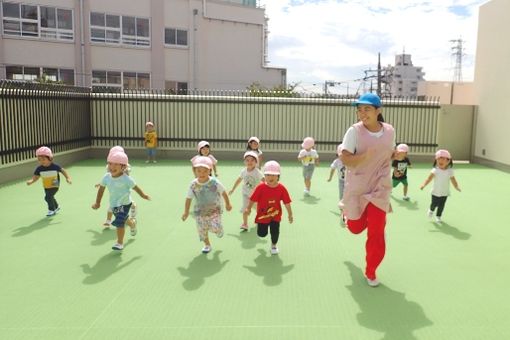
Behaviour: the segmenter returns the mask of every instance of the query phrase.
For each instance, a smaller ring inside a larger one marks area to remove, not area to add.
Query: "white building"
[[[195,89],[243,90],[255,81],[265,87],[286,86],[286,69],[267,67],[267,19],[263,8],[258,8],[256,0],[107,0],[9,0],[1,1],[0,78],[32,80],[45,74],[48,78],[79,86],[110,86],[113,90],[163,88],[176,90]]]
[[[385,86],[383,96],[399,97],[416,97],[418,93],[418,83],[424,80],[423,76],[425,75],[421,67],[413,66],[410,54],[401,54],[395,56],[395,66],[388,65],[384,70],[384,80]]]

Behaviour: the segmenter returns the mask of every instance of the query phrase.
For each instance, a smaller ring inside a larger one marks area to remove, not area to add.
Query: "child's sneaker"
[[[271,247],[270,253],[272,254],[270,255],[275,255],[279,254],[279,249],[276,247]]]
[[[434,217],[433,216],[433,211],[432,210],[428,210],[427,216],[430,218]]]
[[[436,216],[435,218],[435,222],[439,224],[443,223],[442,222],[441,217],[440,216]]]
[[[409,201],[410,199],[411,198],[407,196],[403,196],[403,200],[405,201]]]
[[[376,287],[381,283],[376,279],[370,280],[372,279],[367,278],[367,284],[371,287]]]
[[[309,196],[310,195],[310,191],[306,189],[304,189],[304,194],[305,196]]]
[[[61,210],[60,207],[57,207],[54,211],[55,214]]]
[[[206,254],[210,252],[212,249],[213,248],[209,245],[210,246],[204,246],[202,249],[202,253]]]
[[[248,231],[248,225],[243,223],[242,225],[241,223],[240,229],[243,231]]]
[[[113,245],[112,248],[114,250],[119,250],[119,251],[123,249],[123,245],[118,243],[117,243]]]
[[[111,226],[111,220],[105,220],[104,224],[103,222],[103,226],[105,229],[109,229]]]
[[[133,225],[134,226],[130,227],[130,234],[131,236],[135,236],[137,234],[137,230],[136,226],[137,224],[137,220],[134,218],[132,218],[132,221]]]
[[[47,215],[45,216],[49,217],[53,216],[57,213],[56,212],[52,210],[48,210]]]
[[[149,163],[151,161],[147,160],[146,159],[145,163]]]

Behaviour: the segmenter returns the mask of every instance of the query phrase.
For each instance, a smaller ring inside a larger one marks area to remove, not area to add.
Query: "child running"
[[[193,159],[193,167],[196,177],[191,183],[186,198],[184,212],[182,216],[183,222],[187,219],[190,213],[191,201],[195,199],[193,210],[193,217],[195,217],[200,241],[205,243],[201,253],[209,253],[212,249],[208,234],[209,231],[215,233],[219,239],[224,235],[221,217],[222,213],[221,197],[223,197],[225,204],[225,209],[229,212],[232,208],[229,198],[223,185],[214,177],[210,177],[210,171],[213,165],[211,159],[205,156],[200,156]]]
[[[156,163],[156,158],[155,160],[156,155],[157,145],[157,137],[158,139],[157,133],[155,130],[154,123],[150,121],[149,120],[146,124],[146,130],[144,134],[144,144],[146,148],[147,156],[146,164],[152,161],[152,163]]]
[[[335,172],[337,172],[338,176],[339,192],[339,199],[342,200],[343,196],[344,189],[345,175],[345,171],[346,169],[341,159],[343,145],[339,144],[337,148],[337,156],[330,166],[331,170],[330,171],[329,177],[327,181],[330,182]]]
[[[217,166],[217,162],[218,162],[214,156],[210,153],[210,146],[209,142],[205,141],[200,141],[197,146],[198,155],[195,156],[191,159],[192,165],[193,163],[196,158],[201,156],[208,157],[211,161],[212,166],[210,172],[210,176],[214,171],[214,176],[218,178]],[[192,167],[193,172],[195,172],[193,164]]]
[[[298,160],[302,162],[303,168],[303,174],[305,187],[304,192],[305,197],[310,195],[311,181],[315,167],[315,166],[319,166],[319,156],[316,150],[313,148],[315,143],[313,137],[306,137],[303,141],[302,145],[302,149],[298,155]]]
[[[108,188],[110,195],[110,207],[115,218],[111,224],[116,227],[117,237],[117,242],[112,247],[113,250],[122,250],[124,247],[125,223],[130,227],[131,236],[137,235],[137,223],[136,219],[129,215],[132,204],[130,192],[133,188],[143,199],[150,200],[150,197],[142,191],[140,187],[136,185],[135,181],[129,176],[125,172],[128,165],[128,156],[122,152],[116,152],[109,155],[107,159],[109,171],[105,174],[100,184],[97,194],[95,203],[92,205],[92,209],[97,210],[100,206],[105,189]]]
[[[401,183],[403,184],[403,200],[408,201],[411,199],[407,196],[408,190],[407,169],[411,167],[411,163],[407,155],[410,148],[405,144],[398,144],[396,150],[395,156],[392,165],[393,169],[392,178],[392,185],[394,189],[397,185]]]
[[[45,201],[47,202],[48,210],[46,216],[49,217],[54,216],[60,209],[59,205],[55,198],[55,196],[59,189],[60,183],[60,174],[61,172],[66,179],[67,183],[72,184],[71,178],[65,169],[53,162],[53,155],[52,151],[49,147],[43,146],[36,150],[36,154],[39,165],[35,170],[32,178],[25,183],[30,185],[37,181],[41,176],[44,190],[45,192]]]
[[[348,229],[354,234],[358,234],[367,229],[366,254],[366,264],[365,275],[369,286],[374,287],[379,285],[376,275],[376,271],[384,257],[386,248],[385,239],[386,215],[390,210],[391,178],[391,160],[393,156],[395,141],[394,127],[384,122],[381,112],[381,101],[378,95],[367,93],[358,98],[353,104],[357,107],[357,114],[359,121],[349,128],[343,138],[342,160],[346,167],[345,188],[344,195],[341,205]]]
[[[245,167],[229,192],[229,195],[232,195],[235,190],[240,183],[243,182],[242,191],[243,200],[242,207],[240,212],[243,213],[243,222],[241,226],[242,231],[248,231],[248,215],[245,211],[249,203],[250,197],[254,189],[261,181],[264,177],[258,166],[258,154],[254,151],[246,151],[244,154],[244,161]]]
[[[106,220],[103,224],[104,229],[109,229],[111,226],[112,219],[113,213],[110,206],[109,205],[107,212]],[[111,148],[108,155],[112,155],[116,152],[120,152],[124,153],[125,152],[123,147],[118,145]],[[132,218],[136,218],[137,210],[135,201],[132,201],[132,203],[130,211],[130,215]],[[128,164],[124,171],[125,174],[129,176],[131,171],[131,168],[129,164]],[[109,167],[107,163],[106,169],[107,173],[109,171]],[[100,184],[96,184],[95,187],[96,189],[100,187]]]
[[[279,252],[277,245],[279,239],[280,229],[280,223],[282,215],[281,200],[286,207],[289,223],[293,223],[293,215],[290,203],[291,199],[287,190],[283,184],[279,183],[280,173],[280,165],[275,161],[269,161],[265,163],[263,170],[265,181],[260,183],[255,189],[250,198],[250,202],[245,210],[245,214],[249,215],[254,204],[257,203],[257,214],[255,220],[257,224],[257,236],[262,237],[267,236],[269,228],[271,235],[271,243],[270,253],[276,256]]]
[[[441,219],[447,198],[450,194],[450,188],[449,183],[451,182],[455,189],[460,192],[461,190],[455,177],[454,176],[454,172],[452,168],[453,162],[451,155],[448,150],[441,149],[436,152],[434,164],[429,176],[420,187],[421,190],[433,180],[434,182],[431,194],[431,204],[428,213],[428,217],[432,219],[435,208],[437,211],[435,219],[438,224],[442,224],[442,219]]]
[[[247,151],[255,151],[258,157],[258,168],[260,168],[260,167],[263,162],[263,155],[262,157],[263,152],[260,149],[260,141],[258,137],[254,136],[253,136],[249,138],[247,145]]]

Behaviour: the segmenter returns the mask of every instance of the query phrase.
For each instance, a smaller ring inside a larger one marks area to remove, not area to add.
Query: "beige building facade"
[[[506,66],[510,59],[510,45],[504,38],[509,29],[505,19],[510,11],[510,1],[504,0],[493,0],[481,6],[479,12],[479,22],[474,83],[478,104],[475,126],[473,154],[476,161],[489,163],[506,169],[510,169],[509,127],[510,123],[509,104],[510,84],[507,80],[510,75],[510,71]]]
[[[0,37],[0,79],[32,80],[43,75],[49,79],[80,86],[108,86],[114,91],[125,89],[171,89],[175,91],[193,89],[243,90],[255,82],[265,87],[286,86],[286,69],[268,67],[267,56],[267,19],[263,8],[258,7],[255,0],[139,0],[135,1],[117,0],[42,0],[35,2],[31,0],[10,0],[1,2],[2,33]]]
[[[436,81],[423,81],[418,83],[418,97],[430,97],[439,98],[439,102],[443,105],[478,105],[474,84],[473,82],[458,82]]]

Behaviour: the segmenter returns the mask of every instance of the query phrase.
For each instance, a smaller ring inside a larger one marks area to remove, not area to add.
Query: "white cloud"
[[[452,80],[453,74],[452,39],[462,38],[464,42],[463,79],[467,81],[472,80],[476,47],[478,16],[478,7],[488,0],[430,0],[426,1],[406,0],[310,0],[262,0],[269,18],[269,58],[273,66],[287,67],[289,83],[299,82],[303,84],[322,83],[327,79],[342,81],[361,78],[365,69],[377,67],[377,53],[380,52],[382,65],[394,64],[394,57],[405,49],[405,53],[411,54],[414,65],[423,67],[426,80]]]

